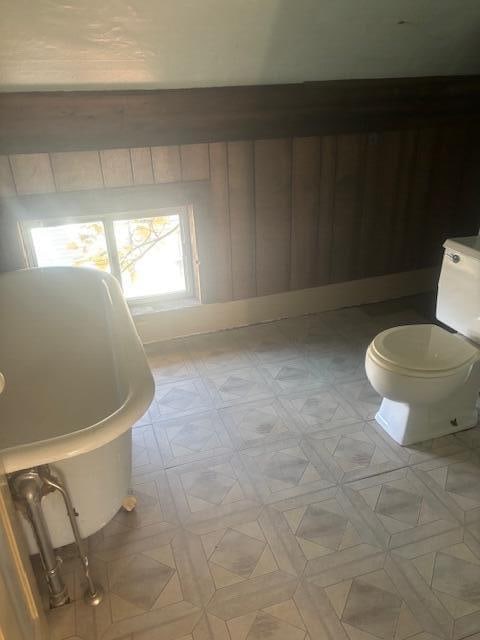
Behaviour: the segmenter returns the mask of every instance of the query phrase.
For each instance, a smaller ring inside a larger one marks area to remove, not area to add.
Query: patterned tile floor
[[[98,609],[87,608],[81,602],[81,571],[69,548],[63,549],[64,571],[75,602],[49,614],[54,640],[391,640],[480,639],[480,428],[408,448],[398,447],[372,420],[380,400],[366,381],[363,364],[365,346],[379,330],[402,323],[426,321],[420,297],[332,312],[165,343],[148,350],[156,382],[156,396],[151,408],[134,429],[134,489],[139,501],[133,513],[119,512],[110,524],[88,541],[93,571],[106,588],[106,599]]]

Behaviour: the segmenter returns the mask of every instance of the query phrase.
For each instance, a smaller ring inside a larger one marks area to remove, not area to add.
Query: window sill
[[[141,302],[142,303],[136,302],[128,303],[132,316],[136,317],[144,315],[148,315],[165,311],[188,308],[198,306],[200,305],[200,301],[196,298],[180,298],[161,301],[153,301],[149,303]]]

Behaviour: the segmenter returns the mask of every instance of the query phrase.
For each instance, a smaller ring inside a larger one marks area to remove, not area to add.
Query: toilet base
[[[431,414],[430,408],[408,405],[384,399],[380,408],[375,417],[376,421],[398,444],[405,446],[436,438],[474,427],[479,419],[477,410],[461,416],[435,418]]]
[[[468,380],[459,390],[440,402],[430,405],[417,405],[398,402],[384,398],[375,418],[377,422],[389,436],[402,446],[409,445],[451,434],[476,426],[478,421],[477,401],[480,384],[480,367],[477,363],[473,368]]]

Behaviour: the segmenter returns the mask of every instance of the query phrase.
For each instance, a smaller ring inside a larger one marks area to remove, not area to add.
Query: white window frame
[[[98,221],[103,224],[111,272],[117,279],[122,287],[121,272],[113,225],[114,221],[119,220],[177,215],[179,217],[185,280],[185,291],[134,297],[129,297],[126,301],[130,304],[147,304],[178,299],[193,298],[196,294],[193,273],[191,240],[190,235],[188,206],[176,206],[154,209],[132,210],[112,213],[45,218],[34,218],[22,221],[21,225],[24,244],[28,262],[30,266],[37,268],[38,264],[31,229],[41,227],[49,227]]]

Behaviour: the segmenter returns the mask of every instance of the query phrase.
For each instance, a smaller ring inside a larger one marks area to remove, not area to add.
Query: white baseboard
[[[434,290],[438,280],[438,269],[428,268],[301,290],[292,291],[242,300],[193,306],[135,316],[134,320],[141,338],[145,344],[194,334],[205,333],[265,322],[287,317],[292,317],[357,305],[372,303]]]

